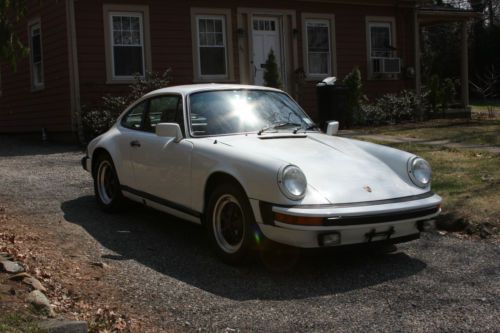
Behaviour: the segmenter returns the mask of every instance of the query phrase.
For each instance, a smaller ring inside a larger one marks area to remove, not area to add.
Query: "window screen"
[[[227,76],[226,53],[225,18],[222,16],[197,17],[198,39],[200,72],[202,76]]]
[[[330,31],[329,22],[326,20],[311,20],[306,22],[307,32],[308,62],[308,74],[329,74],[330,72],[331,55],[330,50]]]
[[[142,13],[110,13],[111,25],[111,34],[113,61],[113,73],[114,77],[129,77],[137,75],[144,76],[144,61],[143,20]]]
[[[372,23],[370,27],[371,57],[390,57],[391,55],[392,41],[391,40],[391,27],[390,23]]]

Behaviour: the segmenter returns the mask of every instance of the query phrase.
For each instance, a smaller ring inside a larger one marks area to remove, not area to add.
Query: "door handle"
[[[131,141],[130,144],[131,147],[141,147],[141,145],[139,141],[135,140],[133,141]]]

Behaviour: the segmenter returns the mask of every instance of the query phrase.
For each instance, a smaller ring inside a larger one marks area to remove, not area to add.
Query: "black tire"
[[[240,186],[232,183],[226,183],[216,188],[210,195],[205,216],[205,224],[213,249],[223,262],[234,265],[244,262],[255,245],[252,235],[256,225],[254,216],[248,198]]]
[[[95,166],[94,183],[94,190],[97,203],[102,210],[108,213],[118,212],[122,209],[124,198],[121,191],[120,184],[113,161],[108,154],[100,154],[97,158]]]

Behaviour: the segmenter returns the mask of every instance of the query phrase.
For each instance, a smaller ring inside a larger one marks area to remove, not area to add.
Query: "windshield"
[[[297,133],[298,130],[306,130],[315,128],[314,123],[288,95],[279,92],[262,90],[222,90],[220,91],[208,91],[195,93],[190,95],[190,131],[193,136],[209,136],[256,132],[260,134],[266,131],[287,131]]]

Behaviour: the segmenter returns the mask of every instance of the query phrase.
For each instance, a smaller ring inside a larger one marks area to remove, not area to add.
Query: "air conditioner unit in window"
[[[393,57],[372,57],[372,69],[374,74],[401,74],[401,59]]]

